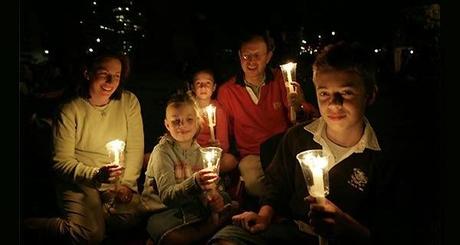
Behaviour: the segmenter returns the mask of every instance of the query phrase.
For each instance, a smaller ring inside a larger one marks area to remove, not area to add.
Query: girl
[[[216,90],[216,86],[213,72],[208,69],[203,69],[194,73],[192,80],[192,90],[199,107],[200,107],[202,113],[206,118],[203,120],[201,130],[197,138],[198,143],[202,146],[220,146],[223,150],[222,158],[220,164],[220,171],[224,173],[235,169],[238,163],[236,158],[229,152],[229,139],[228,135],[229,131],[228,126],[228,118],[226,113],[217,101],[212,99],[213,92]],[[211,104],[216,107],[216,123],[215,128],[216,134],[216,141],[212,141],[205,108]]]

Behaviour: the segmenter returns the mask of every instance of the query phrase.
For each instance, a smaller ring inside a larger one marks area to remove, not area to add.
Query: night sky
[[[264,1],[260,4],[231,1],[181,1],[133,0],[136,9],[142,12],[145,37],[139,44],[132,58],[138,81],[134,81],[131,87],[142,103],[147,148],[151,149],[156,139],[164,131],[161,118],[156,118],[164,108],[159,102],[165,95],[170,84],[165,84],[178,77],[177,64],[195,56],[212,57],[235,47],[237,35],[242,28],[248,26],[256,26],[270,30],[275,37],[282,31],[294,33],[302,27],[307,38],[335,31],[343,38],[360,41],[371,47],[390,47],[395,44],[395,30],[405,24],[405,10],[438,2],[440,0],[409,0],[347,1],[341,0],[293,1],[283,0],[274,5],[272,1]],[[433,163],[439,162],[441,151],[439,146],[441,127],[438,120],[430,120],[441,115],[439,102],[441,81],[439,64],[433,64],[432,60],[425,66],[417,67],[412,76],[398,77],[388,74],[379,81],[381,86],[380,95],[370,116],[381,120],[372,121],[374,128],[384,128],[387,134],[394,138],[396,145],[412,154],[401,154],[401,159],[404,177],[413,181],[411,185],[401,186],[411,196],[403,198],[408,202],[402,206],[413,211],[403,218],[416,225],[408,228],[409,232],[417,236],[416,241],[424,239],[429,242],[438,239],[429,236],[441,230],[439,222],[440,186],[438,179],[439,169],[433,169]],[[78,49],[85,41],[79,22],[93,1],[85,0],[68,0],[54,1],[20,0],[20,47],[21,55],[34,50],[48,49],[60,63],[72,62],[81,54]],[[416,33],[410,33],[406,36],[425,45],[423,38]],[[433,51],[439,51],[439,47],[430,42],[432,37],[428,36],[427,41]],[[156,74],[160,72],[167,73],[167,80]],[[427,54],[420,60],[440,55]],[[148,79],[142,80],[140,74],[146,74]],[[108,0],[100,2],[118,2]],[[420,229],[416,223],[423,225]],[[426,155],[418,154],[426,151]],[[420,122],[421,116],[425,122]]]
[[[171,59],[177,48],[171,45],[173,38],[188,38],[196,43],[199,52],[208,52],[210,46],[214,49],[234,48],[233,40],[240,29],[247,26],[258,26],[270,30],[274,36],[281,31],[296,32],[302,26],[306,35],[313,37],[333,30],[346,38],[350,38],[378,46],[391,41],[394,29],[402,20],[401,12],[408,8],[438,2],[437,0],[422,0],[400,1],[395,0],[381,1],[341,1],[337,0],[319,1],[281,1],[277,4],[265,2],[259,4],[234,1],[213,1],[206,3],[202,1],[154,1],[138,0],[134,1],[135,7],[143,13],[146,36],[136,57],[143,60],[152,60],[163,61]],[[84,42],[80,34],[78,22],[90,6],[92,1],[51,1],[47,0],[43,1],[22,0],[20,5],[21,23],[21,50],[27,49],[41,39],[42,46],[51,47],[63,56],[69,55],[72,46],[77,46]],[[118,2],[116,1],[99,1],[103,2]]]

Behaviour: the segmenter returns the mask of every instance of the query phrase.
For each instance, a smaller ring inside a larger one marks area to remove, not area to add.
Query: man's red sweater
[[[286,89],[281,72],[278,68],[273,74],[272,79],[265,81],[265,85],[260,88],[260,93],[259,100],[257,104],[253,102],[244,84],[235,77],[232,78],[219,87],[217,99],[227,113],[229,120],[230,135],[234,137],[236,142],[236,146],[241,158],[251,154],[259,155],[260,149],[260,144],[272,136],[285,131],[290,126],[289,115],[289,109],[287,103]]]

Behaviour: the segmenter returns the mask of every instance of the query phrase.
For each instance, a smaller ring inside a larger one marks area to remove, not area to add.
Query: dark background
[[[48,178],[50,174],[47,170],[50,151],[50,136],[46,121],[55,109],[58,99],[52,96],[46,97],[51,92],[60,90],[79,77],[80,63],[83,57],[88,54],[88,47],[117,49],[121,47],[121,37],[99,30],[99,25],[110,25],[114,23],[113,12],[105,10],[121,5],[130,6],[133,12],[131,20],[142,27],[141,31],[125,36],[133,43],[133,48],[129,53],[132,63],[132,73],[126,87],[135,93],[141,102],[144,124],[146,153],[150,151],[164,131],[163,123],[164,103],[169,93],[184,85],[188,74],[197,64],[209,64],[216,70],[219,84],[228,77],[239,67],[236,50],[238,33],[247,26],[256,26],[269,31],[276,44],[274,60],[269,65],[275,67],[290,58],[298,62],[298,78],[306,92],[307,100],[315,102],[309,78],[309,62],[313,56],[298,54],[298,36],[299,32],[315,48],[339,39],[358,41],[368,47],[370,52],[377,48],[382,50],[375,56],[379,62],[378,84],[380,89],[376,104],[369,109],[368,117],[381,138],[396,154],[397,168],[395,174],[399,179],[399,191],[396,195],[395,206],[400,214],[400,220],[395,220],[395,226],[401,227],[398,240],[413,244],[442,244],[441,169],[441,147],[440,106],[442,79],[441,75],[440,32],[439,19],[430,19],[425,12],[425,8],[440,1],[416,1],[283,1],[276,4],[266,2],[258,3],[223,1],[208,3],[196,1],[131,1],[96,1],[99,7],[94,15],[92,1],[43,1],[21,0],[20,5],[20,64],[32,64],[34,77],[26,82],[28,89],[27,93],[20,92],[20,155],[21,177],[21,217],[42,214],[53,215],[53,187]],[[416,53],[412,56],[405,50],[401,70],[394,71],[393,51],[399,47],[411,47]],[[61,73],[59,79],[52,80],[51,70],[59,66]],[[21,67],[19,81],[26,81],[28,73]],[[41,186],[42,191],[31,191],[30,186]],[[94,44],[95,36],[103,38],[101,44]],[[334,38],[328,34],[333,30],[338,34]],[[318,33],[324,36],[320,41],[317,37]],[[46,56],[42,51],[46,49],[50,51]]]

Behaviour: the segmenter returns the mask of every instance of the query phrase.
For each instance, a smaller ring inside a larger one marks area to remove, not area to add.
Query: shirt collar
[[[243,80],[246,87],[251,87],[251,88],[253,87],[260,88],[264,85],[266,84],[266,76],[264,75],[262,79],[262,82],[258,85],[254,85],[250,83],[245,79]]]
[[[240,67],[240,71],[238,71],[236,76],[235,79],[236,84],[238,84],[244,87],[246,86],[244,77],[244,73]],[[273,73],[269,67],[267,66],[265,70],[265,81],[264,79],[265,84],[267,84],[274,80],[274,76]]]
[[[352,147],[354,152],[359,153],[363,152],[367,148],[377,151],[381,151],[375,132],[371,126],[367,118],[364,117],[365,128],[364,133],[360,140],[356,145]],[[318,143],[324,148],[328,148],[326,143],[322,137],[321,134],[325,126],[325,120],[321,117],[316,120],[305,126],[304,129],[309,132],[313,134],[313,140]]]

